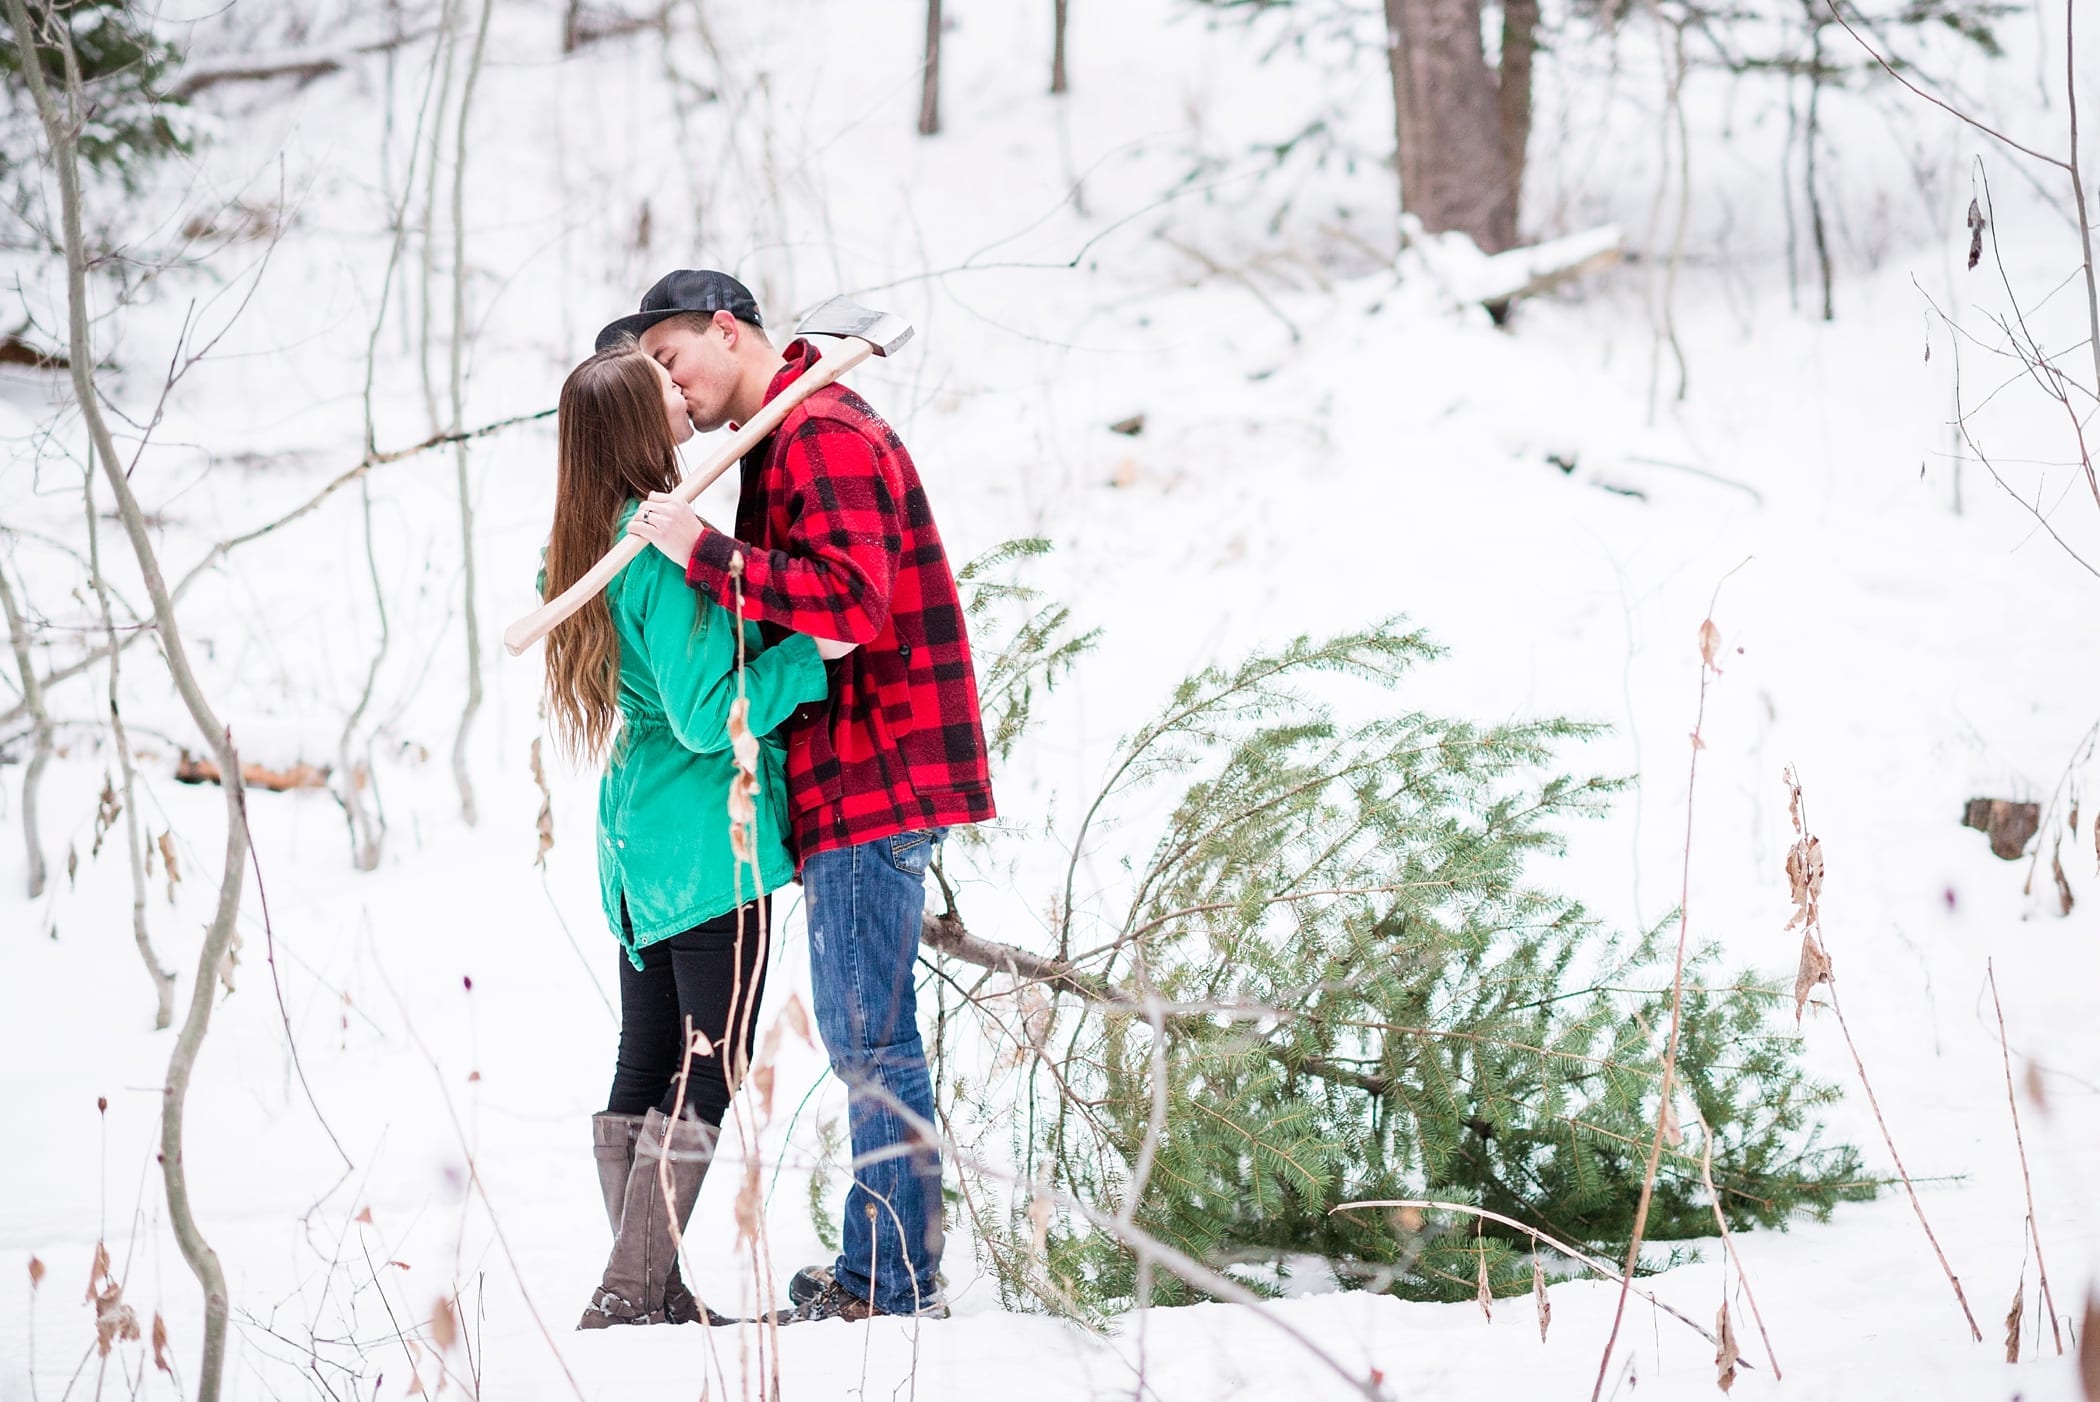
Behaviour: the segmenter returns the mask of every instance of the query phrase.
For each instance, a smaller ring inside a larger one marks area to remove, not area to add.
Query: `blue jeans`
[[[854,1174],[843,1211],[842,1250],[833,1272],[841,1284],[885,1313],[909,1315],[936,1302],[935,1280],[943,1245],[940,1151],[908,1122],[900,1107],[930,1127],[935,1121],[930,1074],[916,1015],[915,969],[925,900],[924,877],[942,831],[913,831],[812,855],[803,864],[815,1015],[833,1070],[847,1087]]]

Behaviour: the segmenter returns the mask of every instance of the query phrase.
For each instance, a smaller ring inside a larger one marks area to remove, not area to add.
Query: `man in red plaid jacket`
[[[935,1278],[942,1244],[940,1170],[929,1075],[916,1019],[914,976],[928,862],[947,827],[996,815],[963,609],[920,479],[896,432],[856,393],[836,383],[813,392],[744,461],[734,537],[713,528],[668,494],[654,494],[629,527],[685,566],[688,584],[725,606],[736,606],[732,560],[742,557],[743,611],[774,639],[788,630],[858,646],[832,664],[828,701],[805,707],[783,726],[793,836],[807,903],[816,1016],[835,1070],[847,1084],[856,1180],[845,1201],[841,1256],[832,1266],[803,1269],[789,1285],[796,1319],[944,1313]],[[601,331],[599,349],[632,335],[676,382],[699,431],[747,421],[820,358],[807,340],[774,349],[749,291],[723,272],[670,273],[644,296],[640,310]]]

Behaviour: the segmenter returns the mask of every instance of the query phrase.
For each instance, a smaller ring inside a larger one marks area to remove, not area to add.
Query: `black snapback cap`
[[[763,327],[756,301],[748,289],[734,277],[716,270],[677,270],[661,278],[643,295],[638,312],[612,321],[598,333],[594,349],[605,352],[623,337],[639,337],[646,329],[667,318],[686,313],[706,315],[725,310],[739,320],[755,327]]]

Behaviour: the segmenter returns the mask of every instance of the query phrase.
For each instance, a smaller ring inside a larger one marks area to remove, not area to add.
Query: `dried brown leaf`
[[[753,1066],[750,1077],[754,1095],[758,1102],[762,1119],[769,1121],[772,1113],[772,1104],[776,1078],[776,1067],[770,1061]]]
[[[740,771],[732,778],[728,800],[731,846],[736,860],[742,863],[756,864],[755,841],[757,781],[749,771]]]
[[[155,1367],[172,1378],[174,1374],[173,1365],[168,1355],[169,1335],[163,1318],[157,1311],[154,1316],[150,1335],[154,1358]]]
[[[1805,836],[1790,847],[1785,860],[1785,870],[1789,883],[1789,894],[1797,909],[1786,928],[1813,924],[1819,917],[1818,909],[1823,878],[1823,862],[1819,839]]]
[[[1413,1206],[1404,1206],[1395,1210],[1395,1216],[1401,1229],[1409,1234],[1416,1234],[1422,1231],[1426,1219],[1421,1209]]]
[[[96,1324],[96,1344],[99,1355],[106,1356],[117,1342],[131,1342],[140,1339],[141,1333],[136,1314],[130,1305],[122,1300],[121,1288],[113,1284],[97,1303]]]
[[[157,840],[157,846],[161,855],[167,879],[168,900],[172,905],[175,900],[176,887],[182,880],[171,830],[164,830]]]
[[[1540,1336],[1542,1343],[1546,1341],[1551,1318],[1551,1302],[1547,1292],[1542,1263],[1538,1255],[1534,1252],[1534,1295]]]
[[[1715,1359],[1717,1368],[1717,1385],[1725,1394],[1731,1390],[1736,1377],[1736,1365],[1740,1356],[1727,1303],[1724,1298],[1717,1319],[1718,1346]]]
[[[753,1156],[746,1161],[744,1177],[735,1202],[735,1215],[738,1231],[736,1244],[739,1248],[748,1243],[758,1241],[762,1214],[762,1202],[758,1156]]]
[[[32,1291],[36,1290],[47,1272],[45,1265],[40,1259],[33,1255],[28,1260],[28,1272]]]
[[[2025,1067],[2025,1088],[2031,1102],[2046,1119],[2051,1109],[2045,1082],[2038,1066],[2030,1060]]]
[[[1831,980],[1832,970],[1830,960],[1813,933],[1804,933],[1795,988],[1797,1025],[1800,1021],[1809,993],[1816,987]]]
[[[1674,1148],[1682,1145],[1684,1137],[1672,1098],[1664,1098],[1661,1107],[1661,1131],[1666,1142]]]
[[[458,1326],[452,1303],[448,1297],[440,1296],[434,1307],[430,1323],[430,1337],[440,1353],[449,1353],[458,1340]]]
[[[105,837],[123,811],[109,775],[105,771],[105,780],[98,802],[91,856],[98,856]]]
[[[1716,659],[1721,647],[1721,638],[1718,628],[1709,617],[1701,623],[1698,634],[1699,648],[1704,664],[1717,670]]]
[[[368,1204],[359,1210],[353,1219],[356,1223],[368,1225],[373,1224],[373,1214]]]
[[[739,696],[731,703],[728,719],[728,731],[732,744],[732,751],[737,768],[746,775],[756,774],[759,756],[759,743],[749,724],[749,703],[747,698]]]
[[[1477,1278],[1476,1301],[1483,1311],[1484,1316],[1491,1320],[1493,1295],[1491,1290],[1485,1248],[1477,1252]]]
[[[69,844],[67,863],[67,875],[70,889],[74,886],[78,868],[78,861],[77,848]]]
[[[806,1045],[812,1044],[812,1032],[807,1012],[798,992],[790,996],[789,1002],[783,1011],[782,1020],[791,1031]]]
[[[2070,914],[2075,904],[2074,895],[2067,879],[2061,860],[2061,838],[2059,838],[2052,856],[2052,874],[2060,906],[2060,914],[2066,916]]]
[[[84,1297],[86,1301],[92,1303],[96,1301],[104,1282],[108,1279],[111,1266],[111,1260],[105,1244],[98,1241],[93,1254],[90,1277]]]
[[[243,942],[238,930],[231,932],[225,955],[219,971],[219,979],[227,993],[235,992],[235,972],[239,964],[239,954]]]
[[[2017,1363],[2020,1355],[2021,1331],[2024,1314],[2024,1280],[2023,1276],[2005,1320],[2005,1340],[2006,1362]]]

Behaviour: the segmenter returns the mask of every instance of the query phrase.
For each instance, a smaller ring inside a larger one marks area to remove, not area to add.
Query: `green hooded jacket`
[[[727,724],[737,690],[735,616],[689,587],[681,569],[652,547],[626,566],[605,591],[619,646],[618,704],[622,719],[600,787],[598,834],[602,902],[609,925],[638,969],[642,948],[726,913],[756,896],[748,866],[740,871],[729,841],[728,795],[735,770]],[[756,835],[758,887],[769,893],[793,880],[795,866],[785,841],[789,830],[783,748],[772,734],[800,705],[826,698],[827,671],[812,639],[799,633],[765,649],[756,624],[744,624],[749,728],[760,737]],[[640,503],[630,500],[615,526],[616,541]]]

